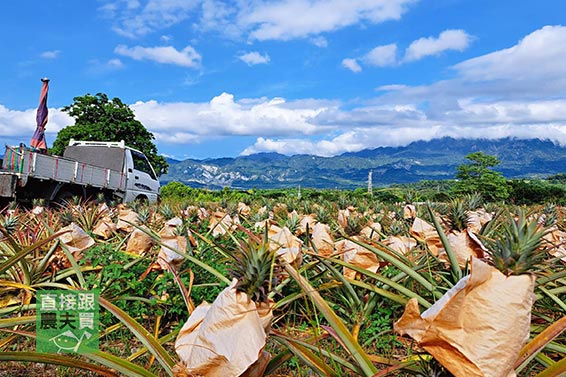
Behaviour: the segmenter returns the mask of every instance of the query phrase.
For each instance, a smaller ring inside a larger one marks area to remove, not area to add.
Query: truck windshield
[[[142,154],[138,152],[131,150],[133,161],[134,167],[135,169],[143,172],[148,174],[151,178],[155,180],[157,179],[146,157]]]

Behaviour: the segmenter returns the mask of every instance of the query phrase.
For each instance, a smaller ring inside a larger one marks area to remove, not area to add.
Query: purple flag
[[[48,110],[47,103],[49,79],[44,78],[40,80],[43,82],[41,91],[39,104],[36,116],[36,122],[37,126],[30,143],[31,147],[42,152],[46,152],[47,148],[44,131],[45,131],[45,127],[48,121]]]

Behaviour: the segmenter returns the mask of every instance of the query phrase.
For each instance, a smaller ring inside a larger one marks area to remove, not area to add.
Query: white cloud
[[[356,134],[349,132],[329,140],[314,141],[302,139],[274,139],[259,137],[253,145],[244,150],[240,155],[248,155],[261,152],[275,152],[288,155],[299,154],[315,154],[321,156],[331,156],[347,152],[352,152],[360,150],[364,148],[364,143],[360,143],[360,140],[355,140]]]
[[[355,73],[358,73],[362,71],[362,67],[361,67],[356,59],[347,58],[342,60],[342,66],[350,70]]]
[[[390,20],[398,20],[416,0],[294,0],[272,1],[243,1],[230,2],[215,0],[150,0],[143,3],[138,1],[109,1],[99,8],[114,24],[114,30],[121,35],[133,38],[143,36],[184,22],[189,23],[198,30],[214,30],[230,37],[246,35],[252,40],[288,40],[298,38],[316,37],[312,40],[317,46],[325,46],[326,42],[315,38],[323,33],[332,32],[349,26],[361,24],[377,24]]]
[[[46,59],[55,59],[59,56],[60,52],[60,50],[52,50],[50,51],[45,51],[40,54],[40,57]]]
[[[362,57],[363,62],[368,65],[375,66],[379,67],[392,66],[396,64],[396,60],[397,48],[396,44],[390,44],[386,45],[380,46],[374,48],[368,53]]]
[[[124,68],[124,65],[120,59],[114,58],[107,61],[94,60],[90,60],[86,70],[90,74],[99,75],[103,75],[109,73],[114,72],[123,68]]]
[[[388,85],[383,85],[376,88],[376,90],[381,91],[393,91],[398,90],[405,89],[409,86],[401,84],[390,84]]]
[[[317,36],[310,39],[310,42],[316,46],[321,48],[325,48],[328,47],[328,43],[327,39],[321,36]]]
[[[349,58],[343,60],[342,64],[354,72],[360,72],[362,69],[358,62],[359,61],[369,66],[382,67],[394,66],[409,62],[418,60],[431,55],[437,55],[446,50],[455,50],[462,51],[468,47],[472,39],[472,37],[462,30],[446,30],[441,33],[438,38],[431,37],[427,38],[421,38],[412,42],[405,51],[405,55],[403,59],[397,59],[397,53],[398,47],[394,43],[386,45],[377,46],[364,55],[356,59]]]
[[[20,138],[23,143],[28,143],[36,127],[36,108],[21,111],[17,110],[11,110],[0,104],[0,135],[7,137],[15,137]],[[59,109],[49,108],[48,121],[46,128],[46,134],[52,135],[67,125],[74,124],[74,120],[67,113],[63,112]]]
[[[249,52],[238,56],[238,58],[250,66],[260,64],[266,64],[270,62],[270,58],[268,54],[262,55],[258,52],[253,51],[255,52]]]
[[[436,55],[448,50],[464,51],[472,41],[472,37],[463,30],[457,30],[444,30],[436,39],[435,37],[421,38],[412,42],[406,50],[405,53],[404,61],[413,61],[421,59],[427,56]]]
[[[232,4],[222,0],[202,0],[200,20],[198,27],[199,30],[212,31],[217,31],[230,38],[239,38],[244,31],[244,27],[238,23],[238,15],[240,11],[235,4]],[[243,8],[245,3],[241,2],[240,4]]]
[[[123,64],[120,59],[111,59],[107,62],[108,66],[116,68],[122,68],[123,66]]]
[[[332,104],[327,101],[315,101],[311,100],[288,102],[281,98],[266,99],[268,98],[235,100],[233,94],[223,93],[213,98],[210,102],[198,103],[159,103],[155,101],[137,102],[131,106],[137,117],[149,130],[155,133],[158,140],[162,138],[172,143],[182,143],[221,136],[255,136],[259,135],[266,136],[309,135],[322,131],[323,128],[309,122]]]
[[[164,64],[171,64],[186,67],[195,68],[200,66],[201,57],[192,46],[188,46],[181,50],[176,50],[173,46],[153,47],[147,47],[137,46],[129,48],[129,47],[122,45],[118,45],[115,49],[115,53],[133,58],[135,60],[149,60]]]
[[[543,78],[564,79],[566,75],[566,64],[564,64],[566,53],[564,47],[566,43],[566,26],[546,26],[526,36],[515,46],[462,62],[454,67],[463,78],[476,81],[497,80],[526,80],[539,81]]]
[[[288,40],[296,38],[303,38],[365,22],[376,24],[389,20],[398,20],[407,11],[408,7],[414,0],[287,0],[275,2],[264,2],[241,12],[240,23],[251,29],[250,38],[260,40]]]
[[[113,29],[119,34],[127,37],[134,38],[146,35],[159,30],[167,28],[187,20],[200,2],[199,0],[153,0],[145,1],[143,5],[140,1],[133,0],[123,1],[108,0],[108,2],[99,9],[109,18],[114,22]]]
[[[421,59],[427,56],[436,55],[448,50],[464,51],[470,44],[473,38],[463,30],[444,30],[436,39],[435,37],[421,38],[411,43],[405,52],[405,56],[404,61],[410,62]]]

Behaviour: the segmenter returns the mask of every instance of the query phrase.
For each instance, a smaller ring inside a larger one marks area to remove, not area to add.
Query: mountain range
[[[239,189],[266,189],[296,187],[351,189],[367,187],[368,175],[371,170],[373,186],[410,183],[422,180],[433,180],[454,179],[458,166],[466,162],[465,156],[473,152],[481,152],[498,157],[501,162],[494,170],[501,171],[506,178],[541,178],[566,171],[566,148],[547,140],[506,138],[502,139],[457,139],[445,137],[428,141],[418,141],[402,147],[383,147],[347,153],[331,157],[323,157],[311,155],[298,155],[288,156],[276,153],[261,153],[231,158],[222,158],[198,160],[192,159],[181,161],[169,159],[169,172],[160,178],[163,184],[172,181],[179,181],[196,188],[220,189],[224,187]]]

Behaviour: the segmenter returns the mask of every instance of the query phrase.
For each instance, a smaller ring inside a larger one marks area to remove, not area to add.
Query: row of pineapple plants
[[[533,335],[558,323],[564,310],[563,287],[564,271],[559,252],[563,225],[562,210],[554,207],[525,209],[520,214],[513,208],[480,208],[480,198],[473,196],[444,205],[389,206],[369,200],[350,203],[346,198],[336,203],[316,203],[295,199],[280,203],[265,200],[254,203],[166,203],[157,208],[135,204],[130,208],[106,208],[93,202],[73,202],[61,209],[5,210],[3,217],[4,244],[23,252],[17,264],[5,263],[9,278],[4,287],[5,296],[10,298],[1,310],[11,316],[5,323],[17,323],[15,318],[33,311],[33,288],[43,283],[56,284],[63,279],[72,287],[82,286],[84,276],[98,271],[87,263],[72,265],[69,250],[58,250],[57,244],[63,242],[55,230],[72,225],[80,228],[96,242],[132,254],[133,263],[147,263],[146,276],[172,274],[191,318],[185,323],[198,323],[192,313],[205,312],[201,302],[195,302],[190,290],[200,284],[204,275],[213,276],[215,290],[227,285],[218,297],[243,295],[244,301],[267,310],[266,317],[271,319],[262,324],[264,343],[257,345],[262,351],[252,364],[267,373],[276,371],[293,355],[307,367],[320,374],[344,373],[370,375],[401,370],[412,374],[424,369],[451,368],[422,338],[401,328],[408,317],[402,313],[405,304],[414,321],[418,320],[418,305],[432,309],[452,289],[475,268],[475,260],[459,254],[459,249],[496,267],[506,280],[511,275],[527,275],[538,298],[532,311]],[[149,313],[134,319],[114,313],[127,324],[138,323],[155,327],[153,340],[161,339],[169,347],[184,318],[151,314],[157,308],[148,302]],[[147,345],[166,372],[181,375],[201,374],[183,350],[183,327],[176,342],[177,354],[167,358],[155,343]],[[559,357],[565,353],[558,334],[557,339],[544,344],[548,353],[538,351],[515,368],[538,370],[560,367]],[[361,339],[359,335],[372,328],[376,313],[388,313],[389,326],[374,338]],[[44,270],[36,271],[29,280],[21,279],[24,262],[27,266],[37,262]],[[165,305],[177,295],[176,291],[153,292]],[[205,254],[218,256],[214,266],[201,262]],[[397,319],[397,332],[409,334],[416,342],[389,331]],[[514,342],[513,354],[519,352],[526,338]],[[375,343],[381,344],[379,350],[389,347],[385,353],[375,355]],[[10,333],[5,346],[17,341],[18,337]],[[116,368],[107,358],[93,361]],[[126,295],[115,295],[111,297],[118,305]],[[273,353],[271,361],[263,354],[266,349]],[[200,275],[190,279],[191,270],[198,270]],[[242,363],[233,375],[244,373]],[[151,334],[133,333],[151,339]],[[12,253],[5,250],[6,263]]]

